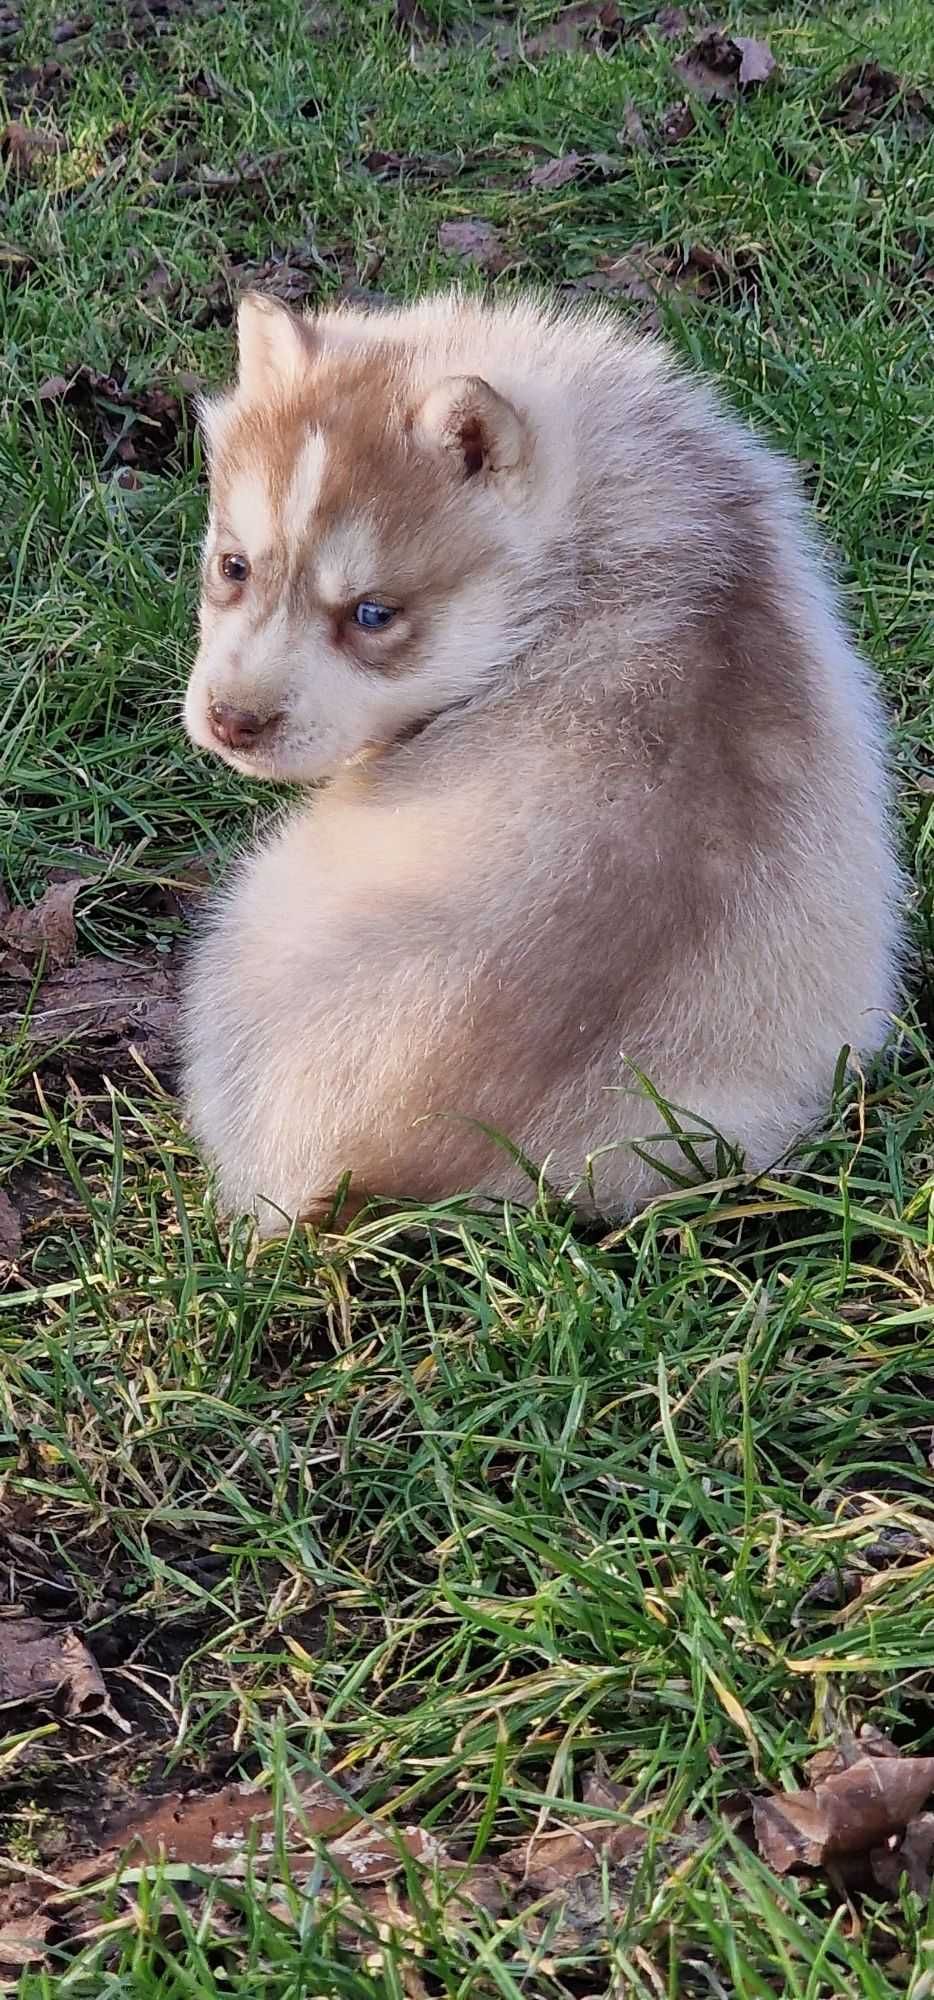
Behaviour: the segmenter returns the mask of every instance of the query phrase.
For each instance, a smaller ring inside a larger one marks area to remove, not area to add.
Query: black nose
[[[273,725],[279,719],[278,715],[262,716],[255,712],[241,709],[223,702],[211,702],[208,712],[212,730],[217,739],[228,747],[242,749],[252,747]]]

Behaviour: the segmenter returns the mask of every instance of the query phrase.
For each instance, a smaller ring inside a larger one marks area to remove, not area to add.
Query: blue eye
[[[361,600],[355,607],[352,615],[355,623],[362,628],[373,631],[385,629],[396,615],[396,610],[373,600]]]

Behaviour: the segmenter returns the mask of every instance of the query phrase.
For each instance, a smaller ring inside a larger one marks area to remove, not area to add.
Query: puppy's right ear
[[[432,389],[418,411],[415,422],[416,433],[427,443],[443,451],[464,481],[482,475],[514,479],[526,471],[531,453],[531,436],[526,422],[512,404],[478,376],[454,376],[443,379]]]
[[[238,350],[238,394],[245,403],[257,404],[294,392],[299,386],[318,349],[318,337],[311,323],[292,312],[278,301],[261,294],[248,293],[240,301],[237,320]]]

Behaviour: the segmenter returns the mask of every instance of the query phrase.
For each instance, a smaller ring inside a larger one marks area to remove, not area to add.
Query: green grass
[[[489,1862],[546,1816],[568,1820],[598,1752],[654,1828],[647,1863],[627,1889],[593,1877],[589,1922],[483,1917],[466,1926],[414,1883],[415,1930],[354,1954],[313,1904],[286,1925],[258,1887],[234,1923],[224,1885],[208,1896],[220,1929],[174,1886],[140,1891],[136,1924],[21,1979],[23,1999],[418,1994],[482,2000],[594,1995],[883,1996],[929,1989],[931,1912],[906,1891],[899,1906],[864,1898],[861,1927],[823,1877],[780,1886],[731,1828],[736,1791],[801,1780],[804,1758],[843,1719],[877,1721],[906,1749],[934,1753],[934,1281],[934,1058],[924,1030],[932,900],[932,240],[934,145],[889,115],[853,133],[825,121],[842,70],[871,57],[918,84],[934,71],[934,14],[915,0],[726,9],[735,29],[768,37],[782,70],[774,85],[678,144],[631,154],[615,139],[631,100],[651,130],[678,90],[668,50],[647,24],[610,53],[497,63],[457,0],[427,7],[453,34],[441,60],[414,63],[387,7],[349,0],[325,37],[313,34],[296,0],[177,12],[158,36],[101,3],[91,33],[61,47],[51,103],[16,113],[64,134],[71,149],[7,171],[1,244],[32,262],[8,266],[0,303],[3,362],[0,845],[10,895],[29,902],[57,864],[89,872],[77,912],[83,952],[169,951],[182,926],[170,884],[199,857],[218,869],[269,802],[191,751],[177,720],[191,642],[203,484],[193,435],[129,490],[90,455],[73,415],[35,404],[41,382],[82,362],[142,389],[230,369],[230,334],[202,309],[224,266],[314,242],[321,298],[354,279],[403,297],[453,274],[435,246],[440,220],[478,214],[501,224],[523,279],[561,285],[636,243],[751,259],[756,283],[666,313],[674,345],[724,380],[736,407],[803,462],[818,511],[842,552],[854,623],[883,678],[895,719],[905,852],[918,881],[915,999],[888,1071],[843,1094],[791,1181],[681,1193],[607,1239],[574,1231],[542,1206],[491,1220],[467,1212],[363,1220],[347,1237],[255,1249],[245,1229],[222,1233],[172,1099],[128,1057],[108,1076],[78,1049],[36,1063],[22,1037],[3,1056],[0,1165],[28,1220],[23,1251],[0,1299],[0,1451],[10,1603],[77,1621],[134,1731],[128,1747],[60,1723],[4,1761],[1,1848],[56,1872],[42,1817],[92,1847],[100,1812],[136,1787],[266,1770],[281,1790],[327,1765],[377,1810],[402,1790],[402,1818]],[[263,182],[187,196],[152,171],[178,152],[223,169],[243,155],[281,155]],[[544,194],[526,185],[533,160],[568,148],[621,154],[621,177]],[[450,155],[432,181],[381,182],[360,165],[370,148]],[[5,72],[48,58],[53,9],[31,6]],[[708,1833],[674,1874],[665,1841],[686,1814]],[[551,12],[537,2],[520,10],[528,36]],[[866,1588],[835,1601],[844,1569]],[[175,290],[145,291],[157,265]]]

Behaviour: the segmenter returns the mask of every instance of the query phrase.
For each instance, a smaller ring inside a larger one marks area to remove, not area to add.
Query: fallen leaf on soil
[[[825,123],[856,132],[888,115],[906,124],[911,137],[922,141],[928,135],[934,120],[934,105],[925,92],[915,86],[906,87],[898,76],[875,61],[853,64],[840,78],[835,88],[835,103],[825,115]]]
[[[244,291],[261,291],[286,303],[297,306],[303,305],[320,291],[323,276],[329,271],[329,263],[311,240],[272,255],[261,263],[232,262],[224,266],[190,314],[191,323],[199,329],[214,324],[228,325],[232,320],[237,300]]]
[[[108,1827],[101,1853],[81,1865],[84,1880],[94,1873],[105,1876],[120,1854],[125,1854],[130,1864],[164,1859],[201,1867],[234,1867],[252,1845],[259,1855],[272,1851],[276,1812],[270,1793],[248,1783],[234,1784],[207,1794],[167,1794],[145,1810],[119,1819]],[[338,1835],[354,1822],[354,1810],[330,1794],[322,1798],[317,1790],[311,1789],[298,1816],[294,1808],[284,1807],[285,1845],[307,1845],[302,1833]]]
[[[654,25],[657,33],[665,40],[676,40],[687,32],[689,23],[684,9],[678,6],[665,6],[655,16]]]
[[[421,154],[401,154],[396,151],[373,148],[361,157],[361,165],[375,179],[382,181],[406,180],[443,185],[455,178],[460,171],[462,163],[458,155],[437,153]]]
[[[687,53],[675,61],[675,69],[688,88],[707,102],[734,100],[741,91],[766,81],[776,69],[775,60],[767,43],[742,36],[731,36],[719,30],[712,30],[698,39]]]
[[[342,1937],[359,1949],[368,1946],[388,1913],[399,1928],[412,1928],[414,1917],[388,1884],[411,1862],[426,1868],[425,1891],[429,1891],[437,1874],[443,1871],[446,1911],[467,1920],[478,1907],[495,1911],[502,1903],[502,1888],[496,1870],[455,1862],[432,1833],[365,1817],[323,1782],[310,1783],[295,1801],[278,1806],[269,1791],[245,1781],[207,1794],[171,1794],[109,1824],[99,1851],[57,1871],[57,1887],[50,1892],[40,1880],[15,1887],[16,1906],[0,1915],[0,1941],[9,1940],[11,1960],[35,1938],[39,1945],[51,1924],[74,1935],[94,1917],[92,1898],[119,1869],[124,1874],[120,1892],[130,1920],[134,1887],[141,1873],[163,1862],[236,1881],[248,1873],[263,1874],[274,1888],[283,1860],[293,1884],[318,1876],[321,1845],[332,1874],[327,1893],[335,1893],[339,1877],[354,1885],[355,1902],[343,1912]],[[294,1922],[294,1910],[284,1901],[275,1907],[282,1922]],[[31,1897],[31,1907],[23,1908],[25,1888]],[[84,1892],[77,1906],[70,1891]]]
[[[500,1865],[524,1885],[544,1893],[560,1889],[582,1874],[599,1867],[603,1856],[613,1865],[645,1847],[648,1831],[642,1824],[621,1824],[619,1819],[593,1819],[568,1827],[532,1834],[527,1841],[505,1852]],[[611,1780],[602,1759],[588,1776],[582,1790],[582,1802],[617,1814],[628,1795]]]
[[[578,178],[584,163],[581,155],[574,150],[566,154],[546,161],[533,168],[529,176],[529,185],[535,189],[555,191]]]
[[[105,1917],[112,1932],[135,1920],[139,1881],[159,1865],[172,1865],[189,1906],[197,1909],[198,1877],[208,1873],[222,1883],[262,1875],[271,1912],[284,1924],[294,1924],[297,1911],[281,1885],[286,1877],[319,1908],[335,1910],[337,1939],[355,1952],[370,1952],[381,1936],[418,1932],[425,1906],[444,1915],[446,1925],[469,1926],[480,1911],[507,1917],[525,1942],[561,1939],[561,1948],[606,1950],[608,1914],[621,1917],[631,1908],[633,1889],[645,1864],[646,1828],[598,1820],[529,1839],[500,1867],[457,1859],[435,1832],[369,1815],[322,1780],[310,1782],[297,1798],[277,1802],[268,1790],[248,1782],[197,1795],[175,1793],[109,1822],[97,1854],[56,1870],[56,1887],[34,1877],[0,1894],[0,1934],[5,1927],[14,1947],[35,1938],[41,1950],[44,1921],[52,1923],[57,1944],[75,1943]],[[701,1822],[680,1827],[655,1845],[656,1858],[666,1872],[683,1866],[710,1835]],[[617,1808],[623,1795],[600,1767],[584,1787],[588,1802]],[[236,1905],[219,1899],[206,1914],[212,1936],[228,1934],[237,1923]],[[420,1870],[418,1907],[412,1908],[403,1874]]]
[[[608,1861],[605,1881],[601,1856],[589,1869],[580,1872],[549,1897],[545,1905],[522,1913],[522,1935],[529,1943],[546,1940],[549,1956],[579,1953],[582,1947],[599,1954],[607,1952],[608,1934],[615,1927],[614,1920],[624,1924],[632,1920],[634,1890],[645,1863],[646,1842],[642,1840],[620,1859]],[[680,1826],[671,1836],[655,1843],[653,1854],[653,1886],[656,1894],[663,1882],[682,1870],[709,1838],[709,1825],[702,1822]],[[532,1891],[538,1900],[542,1891]]]
[[[530,57],[544,56],[555,51],[572,52],[588,44],[605,50],[614,47],[623,36],[625,25],[621,10],[614,0],[574,0],[574,4],[565,8],[549,23],[532,36],[525,38],[523,46],[525,54]]]
[[[501,1857],[502,1867],[520,1880],[521,1884],[545,1892],[559,1889],[580,1875],[598,1867],[603,1853],[613,1863],[644,1847],[647,1836],[645,1828],[592,1820],[578,1830],[560,1830],[533,1836],[527,1843],[509,1850]]]
[[[93,24],[93,19],[90,13],[73,19],[63,19],[53,26],[51,34],[51,39],[54,45],[61,45],[79,37],[90,31]]]
[[[582,1787],[582,1799],[585,1804],[600,1807],[615,1812],[621,1809],[631,1794],[610,1777],[605,1758],[598,1752],[592,1771],[588,1775]]]
[[[6,1192],[0,1189],[0,1266],[13,1262],[18,1254],[22,1244],[22,1224],[19,1212]]]
[[[109,46],[126,47],[136,41],[163,34],[169,30],[177,17],[188,15],[207,16],[223,11],[224,0],[128,0],[122,11],[123,24],[109,33],[106,39]]]
[[[0,40],[13,39],[22,31],[23,24],[22,17],[14,10],[7,7],[0,7]]]
[[[83,430],[98,462],[105,467],[113,461],[159,472],[176,453],[183,439],[185,394],[156,386],[132,391],[121,377],[102,374],[83,364],[70,373],[48,377],[37,391],[37,400],[44,405],[63,405],[74,411],[79,427]]]
[[[393,20],[396,27],[424,39],[438,34],[437,25],[419,3],[419,0],[395,0],[393,11]]]
[[[660,134],[665,143],[676,144],[688,137],[696,130],[696,118],[689,100],[684,99],[673,102],[663,113],[660,122]]]
[[[7,1918],[0,1927],[0,1967],[18,1968],[27,1966],[44,1957],[47,1941],[53,1926],[52,1915],[35,1911],[24,1916]]]
[[[172,183],[174,197],[178,199],[192,198],[206,192],[210,193],[232,191],[257,182],[264,182],[275,176],[286,157],[285,151],[280,150],[261,156],[241,155],[232,169],[214,169],[207,166],[197,166],[189,171],[187,162],[182,163],[177,159],[165,164]],[[182,177],[181,166],[190,174],[188,178]],[[150,178],[159,179],[155,171]]]
[[[28,108],[33,112],[39,107],[47,108],[61,97],[70,79],[69,74],[59,61],[50,58],[38,64],[25,64],[12,69],[5,78],[4,95],[7,109],[15,114]]]
[[[755,1833],[762,1855],[779,1875],[799,1867],[819,1867],[841,1856],[865,1853],[891,1837],[902,1833],[934,1790],[934,1757],[863,1756],[809,1788],[756,1799],[753,1803]]]
[[[650,143],[644,122],[636,105],[631,102],[625,106],[622,129],[616,134],[618,143],[628,144],[638,151],[650,151]]]
[[[72,1221],[85,1212],[72,1183],[65,1172],[57,1174],[46,1168],[23,1167],[16,1173],[12,1183],[12,1195],[7,1197],[16,1212],[22,1236],[26,1236],[33,1227],[44,1229],[54,1219]]]
[[[596,270],[572,282],[566,289],[576,293],[596,292],[627,300],[644,308],[639,316],[640,324],[648,331],[658,330],[661,322],[657,307],[659,299],[673,290],[667,265],[663,255],[644,243],[636,243],[617,257],[605,256],[600,259]]]
[[[874,1849],[870,1857],[872,1872],[880,1888],[894,1899],[899,1896],[902,1880],[906,1879],[909,1890],[928,1901],[934,1877],[934,1812],[923,1812],[910,1820],[900,1841]]]
[[[111,1702],[97,1664],[77,1634],[69,1627],[53,1627],[36,1618],[0,1618],[0,1706],[55,1705],[69,1718],[87,1720],[104,1716],[128,1733],[130,1725],[119,1716]]]
[[[26,1039],[40,1049],[63,1043],[97,1068],[126,1069],[131,1061],[129,1054],[135,1048],[145,1065],[160,1077],[171,1076],[174,1069],[177,1007],[174,966],[167,958],[153,952],[130,961],[112,961],[88,956],[42,980],[29,1014]],[[0,1037],[11,1035],[23,1026],[22,1009],[0,1003]]]
[[[739,84],[741,89],[767,81],[776,69],[775,59],[767,42],[742,36],[733,38],[735,45],[740,51]]]
[[[501,231],[492,224],[479,218],[442,222],[438,229],[438,247],[446,254],[458,257],[490,273],[502,272],[513,260],[504,243]]]
[[[897,1758],[900,1754],[895,1744],[872,1724],[864,1723],[857,1734],[847,1727],[841,1728],[837,1740],[826,1748],[817,1752],[809,1759],[806,1768],[811,1786],[837,1775],[865,1757]]]
[[[248,1852],[253,1855],[253,1866],[275,1867],[277,1859],[277,1809],[270,1793],[249,1784],[233,1784],[207,1795],[168,1795],[143,1814],[113,1825],[108,1831],[108,1850],[85,1865],[88,1872],[107,1873],[102,1864],[123,1854],[131,1865],[165,1859],[203,1868],[219,1868],[225,1873],[242,1873]],[[329,1854],[339,1871],[350,1879],[366,1883],[385,1880],[403,1869],[405,1856],[427,1863],[448,1859],[437,1840],[417,1827],[391,1828],[362,1818],[354,1807],[337,1798],[324,1784],[309,1787],[296,1807],[285,1805],[281,1816],[293,1879],[299,1879],[315,1866],[314,1838],[327,1839]]]
[[[71,877],[63,881],[51,883],[37,902],[32,905],[13,908],[0,917],[0,977],[6,973],[9,960],[20,961],[45,953],[50,967],[54,969],[70,964],[74,959],[76,947],[74,907],[78,895],[88,878]]]
[[[31,127],[17,119],[12,119],[0,131],[0,156],[9,159],[13,167],[19,169],[28,168],[37,157],[50,157],[68,149],[66,143],[60,135],[42,128]]]
[[[576,281],[570,289],[603,292],[653,309],[662,298],[675,303],[691,296],[702,299],[725,296],[739,297],[756,287],[759,272],[758,253],[755,246],[739,246],[728,256],[708,246],[693,244],[672,252],[661,251],[645,243],[636,243],[619,256],[600,258],[596,271]],[[645,325],[658,325],[658,315],[649,310],[643,317]]]
[[[710,246],[693,243],[685,246],[680,256],[673,260],[670,268],[672,280],[678,289],[692,291],[702,299],[717,297],[738,297],[755,290],[760,276],[757,250],[755,246],[737,246],[728,256]]]

